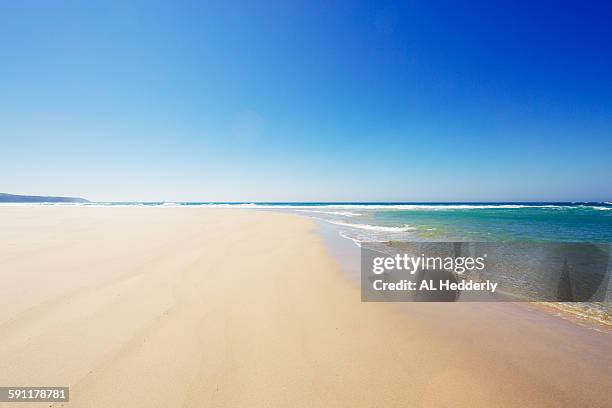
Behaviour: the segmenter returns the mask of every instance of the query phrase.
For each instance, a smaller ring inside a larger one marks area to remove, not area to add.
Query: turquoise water
[[[313,202],[309,203],[231,203],[191,202],[170,203],[166,202],[111,202],[104,203],[47,204],[50,205],[99,206],[146,206],[175,207],[192,206],[234,208],[249,208],[295,212],[333,224],[342,236],[356,241],[451,241],[547,241],[612,243],[612,202],[578,203],[548,202],[524,203],[500,202],[496,203],[360,203],[356,202],[334,203]]]
[[[406,226],[415,228],[415,236],[419,238],[492,241],[562,241],[575,242],[612,242],[612,205],[578,205],[552,206],[530,206],[515,208],[448,208],[383,211],[374,211],[369,215],[371,223],[384,226]]]
[[[281,208],[321,219],[337,226],[342,236],[357,241],[494,241],[499,242],[520,241],[612,243],[612,205],[608,201],[599,203],[369,203],[318,203],[300,204],[284,203],[251,205],[262,208]]]
[[[37,205],[88,206],[138,206],[171,208],[176,207],[250,208],[266,211],[286,211],[310,217],[326,223],[341,236],[351,240],[359,246],[365,241],[481,241],[504,242],[575,242],[612,243],[612,202],[586,203],[372,203],[214,203],[192,202],[173,203],[161,202],[133,202],[129,203],[82,203],[60,204],[31,204]],[[599,303],[550,303],[557,309],[606,326],[612,326],[612,307],[609,302]]]

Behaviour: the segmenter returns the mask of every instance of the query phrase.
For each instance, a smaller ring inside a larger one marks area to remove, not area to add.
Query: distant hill
[[[42,196],[14,195],[4,193],[0,193],[0,203],[77,203],[90,202],[87,200],[82,198],[72,197],[64,197]]]

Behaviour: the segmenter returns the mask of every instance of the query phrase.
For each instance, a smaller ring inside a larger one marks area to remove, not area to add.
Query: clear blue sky
[[[254,2],[119,2],[1,1],[0,12],[0,192],[82,196],[95,200],[313,201],[359,200],[364,201],[612,200],[612,12],[610,2],[457,2]]]

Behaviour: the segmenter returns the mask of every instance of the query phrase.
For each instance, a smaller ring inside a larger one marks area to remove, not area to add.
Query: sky
[[[427,1],[417,2],[303,1],[226,2],[0,1],[0,193],[78,196],[100,201],[612,201],[612,7],[609,2],[519,1]]]

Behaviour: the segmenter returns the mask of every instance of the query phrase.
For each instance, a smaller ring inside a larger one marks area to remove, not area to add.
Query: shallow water
[[[612,243],[612,202],[575,203],[556,202],[513,203],[509,202],[485,203],[271,203],[141,202],[125,203],[86,203],[32,204],[28,205],[98,206],[178,207],[247,208],[288,211],[313,218],[329,226],[328,230],[359,245],[363,242],[412,241],[465,241],[488,242],[571,242]],[[612,304],[608,302],[598,303],[554,303],[556,308],[584,319],[607,325],[612,325]]]

